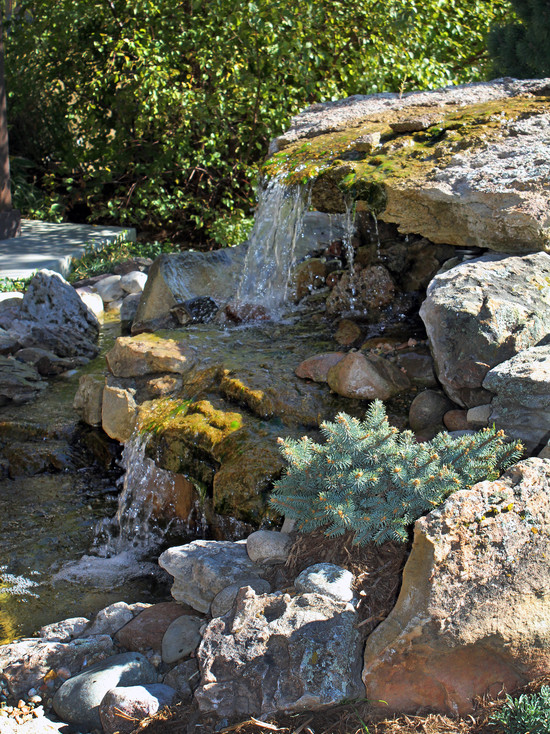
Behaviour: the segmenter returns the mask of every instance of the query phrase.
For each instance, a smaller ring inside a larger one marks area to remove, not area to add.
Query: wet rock
[[[143,292],[143,296],[134,321],[142,327],[146,324],[169,316],[172,307],[198,296],[209,296],[222,304],[226,302],[234,295],[242,270],[246,253],[246,246],[238,246],[204,253],[198,252],[186,252],[160,255],[150,268],[147,282]]]
[[[19,319],[33,321],[55,331],[59,329],[69,334],[73,333],[81,336],[92,342],[96,341],[99,331],[99,323],[96,317],[82,301],[72,286],[60,274],[47,270],[41,270],[32,277],[23,299]],[[67,356],[55,351],[61,356]]]
[[[134,293],[136,294],[131,294],[125,297],[120,308],[120,318],[123,323],[127,325],[131,323],[135,318],[141,297],[141,293]]]
[[[345,352],[330,352],[310,357],[303,361],[295,370],[295,374],[300,378],[312,380],[316,382],[327,382],[329,369],[339,362],[345,356]]]
[[[12,354],[18,350],[20,345],[16,338],[12,336],[4,329],[0,327],[0,355],[7,355]]]
[[[176,619],[170,624],[165,633],[162,640],[162,659],[164,663],[170,664],[190,655],[195,651],[201,640],[200,629],[205,621],[200,617],[188,615],[183,615]]]
[[[424,388],[437,387],[437,381],[435,376],[433,359],[429,353],[423,349],[418,348],[414,348],[409,350],[396,353],[396,365],[403,370],[413,385]]]
[[[60,670],[68,669],[72,675],[80,671],[83,665],[94,663],[110,656],[114,651],[112,639],[105,635],[67,643],[48,641],[37,639],[25,639],[6,645],[0,646],[0,676],[7,684],[10,694],[17,698],[23,696],[31,688],[51,694],[64,683],[65,677],[57,675]]]
[[[219,305],[213,299],[208,296],[198,296],[194,298],[173,307],[170,311],[181,325],[187,325],[193,323],[208,323],[214,320],[220,309]]]
[[[105,386],[103,391],[102,404],[102,425],[103,429],[108,436],[123,443],[129,440],[133,433],[136,424],[138,412],[138,407],[132,394],[127,390],[110,386]]]
[[[127,687],[156,683],[157,677],[155,669],[143,655],[131,652],[112,656],[97,664],[93,665],[66,681],[56,693],[53,699],[53,707],[57,715],[66,722],[90,729],[101,729],[101,722],[99,714],[99,707],[106,693],[112,689],[120,686]]]
[[[271,585],[265,579],[250,577],[242,579],[238,582],[230,585],[221,590],[214,598],[211,604],[210,613],[212,617],[221,617],[231,610],[240,589],[244,587],[251,587],[257,595],[266,594],[271,593]]]
[[[46,442],[38,443],[34,441],[21,442],[12,440],[4,449],[3,453],[9,464],[9,475],[12,479],[21,476],[31,476],[48,471],[62,471],[73,467],[73,454],[65,441],[56,441],[51,439]]]
[[[153,335],[143,334],[139,336],[127,337],[119,337],[112,348],[106,355],[107,364],[112,374],[118,377],[132,377],[157,373],[185,373],[192,367],[195,357],[194,352],[183,342],[168,338],[159,339]]]
[[[153,716],[165,707],[171,705],[176,702],[177,694],[174,689],[162,684],[151,684],[137,686],[117,687],[108,691],[103,698],[99,707],[99,713],[104,734],[131,734],[142,719]]]
[[[190,702],[194,691],[198,685],[200,680],[200,675],[198,665],[196,658],[192,658],[188,660],[178,664],[164,676],[163,681],[165,684],[175,689],[180,700],[185,703]]]
[[[360,327],[354,322],[348,319],[344,319],[339,322],[335,336],[335,340],[342,346],[350,346],[355,342],[359,340],[362,334]]]
[[[40,376],[35,368],[30,365],[27,365],[9,357],[0,357],[0,405],[5,405],[10,403],[21,404],[35,399],[46,386],[45,383],[41,382]]]
[[[342,396],[352,398],[386,400],[411,386],[407,377],[390,362],[371,353],[367,358],[364,354],[357,352],[352,352],[348,354],[328,371],[328,384],[333,391]]]
[[[433,429],[435,435],[436,432],[443,429],[443,416],[454,407],[454,404],[445,396],[443,392],[436,390],[425,390],[417,395],[412,402],[409,411],[409,423],[411,430],[420,432]]]
[[[550,290],[546,281],[550,276],[550,255],[540,252],[522,256],[487,255],[464,263],[435,277],[428,288],[427,296],[419,312],[425,324],[439,380],[449,397],[463,408],[490,402],[491,394],[481,387],[486,374],[492,367],[511,358],[518,352],[536,345],[550,330]]]
[[[73,403],[73,407],[83,421],[90,426],[100,426],[102,422],[102,415],[103,393],[105,385],[105,378],[92,375],[82,375],[79,379],[79,385]]]
[[[41,627],[38,633],[38,637],[50,642],[68,642],[73,639],[80,637],[89,624],[89,620],[84,617],[77,617],[64,620]]]
[[[332,290],[326,302],[327,314],[342,314],[354,312],[366,315],[373,311],[377,311],[391,303],[395,294],[395,286],[387,270],[382,266],[377,265],[358,270],[352,274],[346,272]]]
[[[247,552],[251,560],[259,564],[270,564],[285,563],[287,559],[290,548],[292,544],[292,540],[288,534],[276,531],[262,530],[258,530],[247,537],[246,544]]]
[[[121,281],[121,276],[117,275],[110,275],[94,285],[96,291],[101,297],[104,303],[107,305],[123,298],[125,294],[125,290],[122,288]]]
[[[547,559],[550,552],[550,461],[534,458],[516,464],[495,482],[486,481],[450,496],[442,506],[416,522],[413,548],[404,570],[402,587],[396,607],[367,639],[363,677],[369,700],[388,702],[383,711],[413,712],[422,707],[455,715],[473,711],[475,697],[509,692],[531,680],[550,674],[550,606],[547,593],[550,581]]]
[[[211,602],[219,591],[243,578],[264,576],[265,571],[248,558],[245,542],[213,541],[197,540],[187,545],[170,548],[159,556],[159,565],[174,577],[174,583],[171,590],[174,599],[188,604],[199,612],[208,613]]]
[[[126,602],[121,601],[112,604],[97,613],[86,632],[86,636],[103,635],[107,634],[112,636],[134,618],[134,614],[130,607]]]
[[[354,597],[353,586],[354,578],[351,572],[336,565],[328,563],[320,563],[311,566],[303,570],[295,579],[294,584],[297,591],[304,593],[311,593],[320,594],[341,602],[348,602],[352,601]]]
[[[294,281],[295,299],[297,303],[314,290],[324,285],[327,272],[326,264],[319,258],[310,258],[297,265],[292,276]]]
[[[290,712],[318,708],[361,695],[363,691],[359,678],[360,664],[359,633],[355,627],[356,615],[351,606],[316,594],[302,594],[292,597],[281,593],[259,596],[246,586],[239,592],[232,612],[211,622],[206,629],[198,654],[202,675],[201,684],[195,694],[200,710],[221,718],[259,716],[278,711]]]
[[[550,345],[533,347],[521,352],[506,362],[500,364],[489,371],[483,383],[483,387],[497,394],[492,401],[489,421],[512,437],[521,439],[529,450],[535,450],[539,444],[546,442],[550,433]]]
[[[75,368],[76,364],[75,359],[62,358],[47,350],[36,347],[29,347],[18,350],[14,355],[17,360],[34,366],[41,376],[54,376]]]
[[[139,652],[149,649],[160,652],[164,634],[172,622],[185,614],[191,614],[191,608],[175,602],[162,602],[147,608],[121,628],[116,634],[116,641],[128,650]]]
[[[256,322],[269,321],[271,317],[267,310],[259,304],[247,303],[235,303],[230,303],[225,307],[224,312],[228,319],[236,324]]]
[[[138,270],[139,271],[132,271],[121,276],[120,283],[121,288],[128,294],[141,294],[147,280],[147,274]]]
[[[451,409],[444,414],[443,418],[443,422],[446,428],[450,431],[458,431],[469,430],[471,426],[467,418],[468,411],[455,409]]]

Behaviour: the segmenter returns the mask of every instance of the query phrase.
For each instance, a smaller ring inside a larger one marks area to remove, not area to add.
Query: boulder
[[[182,702],[187,703],[191,701],[193,695],[193,691],[197,688],[200,680],[200,674],[196,657],[179,663],[175,666],[164,676],[163,680],[164,684],[169,686],[176,690],[178,696]]]
[[[425,390],[417,395],[412,402],[409,411],[409,422],[411,430],[418,432],[432,430],[434,434],[443,429],[443,416],[454,407],[453,403],[440,390]]]
[[[134,320],[139,304],[141,297],[141,293],[136,293],[134,294],[130,294],[125,297],[120,308],[120,319],[126,326]]]
[[[99,319],[104,315],[104,305],[101,297],[98,293],[92,292],[88,292],[85,288],[75,289],[82,301],[89,310]]]
[[[120,285],[125,292],[129,294],[140,294],[143,290],[148,277],[146,273],[136,270],[138,271],[132,271],[123,275],[120,280]]]
[[[390,362],[374,354],[365,355],[359,352],[351,352],[329,369],[327,379],[330,388],[336,393],[345,397],[371,400],[376,399],[386,400],[411,386],[407,376]]]
[[[72,286],[58,273],[47,270],[41,270],[32,277],[23,299],[19,319],[33,321],[54,330],[60,329],[64,332],[78,334],[93,342],[97,339],[99,331],[99,323],[97,318],[83,302]]]
[[[235,293],[243,267],[246,254],[245,245],[202,253],[189,251],[178,253],[164,254],[157,258],[151,267],[135,319],[135,325],[140,324],[140,329],[148,324],[170,319],[170,310],[177,305],[198,296],[208,296],[221,303],[227,302]]]
[[[360,313],[367,316],[371,311],[377,312],[392,303],[395,293],[395,287],[391,277],[385,267],[378,265],[351,272],[346,272],[332,290],[326,302],[326,309],[329,314]]]
[[[72,358],[79,359],[82,364],[97,356],[99,349],[95,341],[83,334],[68,327],[47,325],[30,319],[15,319],[9,324],[8,334],[19,343],[20,347],[34,347],[43,348],[53,352],[61,358]]]
[[[51,642],[67,642],[81,636],[89,624],[89,619],[82,617],[77,617],[64,620],[41,627],[38,633],[38,637]]]
[[[438,508],[416,522],[412,551],[404,569],[402,587],[395,608],[367,639],[363,675],[367,699],[384,702],[384,712],[413,712],[423,707],[454,715],[473,711],[475,697],[511,692],[531,680],[550,674],[550,602],[548,594],[550,573],[547,561],[550,551],[550,461],[532,457],[512,467],[498,480],[481,482],[470,489],[454,493]]]
[[[171,592],[175,600],[188,604],[199,612],[208,613],[213,598],[225,587],[249,577],[263,577],[265,570],[251,561],[247,554],[245,541],[236,542],[196,540],[186,545],[171,548],[163,552],[159,558],[159,565],[174,577],[174,583]]]
[[[120,601],[112,604],[100,610],[94,618],[86,631],[86,636],[102,635],[106,634],[112,637],[124,626],[133,619],[134,614],[130,606],[126,602]]]
[[[321,594],[337,601],[346,602],[351,602],[354,597],[353,586],[354,578],[351,572],[336,565],[328,563],[320,563],[307,567],[295,578],[294,585],[297,591],[304,593],[310,593]]]
[[[194,694],[200,710],[221,718],[263,716],[275,712],[292,712],[319,708],[361,695],[363,691],[360,682],[360,634],[356,628],[357,618],[352,606],[317,594],[299,594],[293,597],[280,593],[258,596],[247,586],[239,591],[233,610],[223,617],[214,619],[206,629],[198,653],[199,664],[202,672],[201,685]]]
[[[73,403],[73,407],[83,422],[94,427],[101,426],[102,420],[102,415],[103,393],[105,385],[105,378],[91,375],[82,375],[79,379],[79,383]]]
[[[294,281],[295,297],[296,302],[300,301],[306,296],[312,293],[312,291],[324,285],[327,272],[326,264],[319,258],[310,258],[297,265],[292,276]]]
[[[77,362],[74,359],[62,358],[47,350],[36,347],[27,347],[17,351],[14,356],[17,360],[34,366],[41,376],[52,376],[61,374],[75,367]]]
[[[165,633],[162,640],[162,659],[164,663],[171,664],[191,655],[197,648],[201,640],[200,630],[204,622],[202,618],[190,615],[182,615],[176,619],[170,624]]]
[[[153,716],[165,707],[174,704],[178,698],[175,690],[166,685],[154,683],[147,685],[117,687],[113,688],[106,693],[99,706],[99,715],[105,734],[131,734],[142,719]]]
[[[184,614],[189,614],[191,610],[183,605],[175,602],[161,602],[146,609],[130,621],[116,633],[116,641],[128,650],[141,652],[149,648],[160,653],[164,634],[172,622]]]
[[[246,586],[252,588],[257,595],[266,594],[271,592],[271,585],[265,579],[250,577],[242,579],[238,582],[230,585],[221,590],[214,598],[211,603],[210,613],[213,618],[222,616],[231,610],[240,589]]]
[[[550,200],[546,185],[550,174],[549,155],[550,106],[547,99],[548,79],[516,81],[505,77],[486,83],[469,84],[431,91],[394,94],[355,95],[345,100],[312,106],[293,119],[290,130],[270,145],[271,154],[285,147],[285,157],[267,160],[266,168],[271,175],[289,173],[291,184],[309,174],[316,179],[312,192],[313,207],[328,212],[345,210],[347,192],[365,202],[376,212],[378,220],[397,223],[401,232],[421,234],[433,242],[464,246],[474,245],[506,252],[529,252],[548,249],[550,245]],[[387,142],[369,154],[361,153],[364,137],[379,133]],[[430,127],[420,130],[409,122],[421,118],[431,121]],[[318,159],[321,155],[327,164],[319,175]],[[327,162],[325,150],[331,150],[331,160]]]
[[[37,371],[33,366],[22,363],[10,357],[0,356],[0,406],[8,404],[12,402],[16,404],[21,404],[35,399],[46,386],[41,380]]]
[[[120,275],[110,275],[95,284],[95,289],[102,299],[105,304],[110,308],[113,308],[110,304],[123,298],[126,292],[122,287]]]
[[[107,364],[112,374],[117,377],[133,377],[157,373],[174,373],[179,374],[187,372],[192,367],[195,360],[195,352],[184,342],[169,338],[159,339],[151,334],[143,334],[139,336],[117,338],[114,346],[106,355]]]
[[[521,351],[537,344],[550,331],[550,255],[540,252],[521,256],[488,255],[469,261],[436,276],[430,284],[420,314],[425,324],[439,380],[449,397],[460,406],[468,408],[490,402],[491,396],[481,385],[488,371]]]
[[[292,544],[292,540],[288,534],[276,531],[262,530],[258,530],[247,537],[246,544],[247,552],[251,560],[261,565],[266,564],[270,564],[285,563],[287,559],[290,548]]]
[[[550,435],[550,344],[545,346],[538,346],[522,351],[511,359],[498,365],[488,372],[483,383],[484,388],[496,394],[490,405],[489,423],[493,423],[512,437],[521,439],[529,451],[536,450],[539,445],[547,442]]]
[[[70,678],[58,689],[53,699],[53,709],[61,719],[80,728],[101,729],[102,726],[99,713],[99,707],[106,693],[112,689],[121,686],[145,685],[157,682],[156,670],[142,654],[132,652],[113,655]]]
[[[339,362],[345,356],[345,352],[330,352],[309,357],[299,364],[295,371],[296,376],[305,379],[309,379],[315,382],[327,382],[329,369]]]
[[[361,329],[356,322],[349,319],[342,319],[338,324],[337,330],[334,338],[337,343],[342,346],[350,346],[359,340],[362,335]]]
[[[129,440],[133,433],[137,421],[138,409],[137,405],[131,392],[120,388],[109,386],[105,386],[102,395],[102,427],[109,437],[123,443]]]
[[[15,699],[24,696],[30,688],[50,694],[62,685],[66,678],[61,674],[63,670],[68,670],[71,676],[79,672],[85,663],[91,664],[102,660],[113,654],[113,642],[109,636],[100,636],[66,643],[62,642],[46,641],[42,639],[23,639],[0,647],[0,676],[7,684],[10,693]]]

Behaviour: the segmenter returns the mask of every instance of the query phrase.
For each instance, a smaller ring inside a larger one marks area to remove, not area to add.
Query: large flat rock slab
[[[473,84],[405,95],[386,94],[352,98],[335,103],[316,105],[295,118],[289,131],[273,142],[265,170],[268,176],[280,176],[286,184],[295,184],[308,178],[313,181],[312,203],[315,208],[327,212],[345,211],[346,201],[358,200],[382,221],[396,223],[402,233],[417,233],[436,243],[484,247],[503,252],[525,252],[550,249],[550,117],[549,80],[496,80],[489,83]]]

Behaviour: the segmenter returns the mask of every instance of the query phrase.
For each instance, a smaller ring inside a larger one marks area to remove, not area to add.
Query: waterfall
[[[302,228],[304,216],[309,207],[311,186],[307,185],[284,185],[279,178],[274,178],[260,194],[257,211],[242,275],[236,298],[237,302],[258,304],[270,311],[277,310],[285,303],[289,285],[289,277],[296,258],[297,244],[302,235]]]

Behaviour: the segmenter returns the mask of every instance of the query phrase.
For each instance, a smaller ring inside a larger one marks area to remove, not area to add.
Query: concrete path
[[[134,241],[136,237],[136,229],[110,226],[98,226],[74,224],[55,224],[38,221],[23,220],[21,224],[21,236],[6,240],[0,240],[0,278],[26,278],[33,274],[36,270],[46,268],[65,275],[69,272],[71,260],[82,256],[88,243],[98,250],[119,237],[129,241]]]

